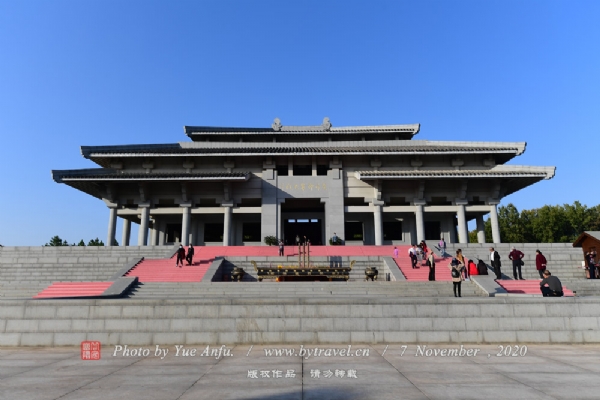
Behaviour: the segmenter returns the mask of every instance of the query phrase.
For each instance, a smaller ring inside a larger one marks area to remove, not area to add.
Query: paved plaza
[[[147,357],[132,355],[140,347],[118,348],[106,346],[102,350],[100,360],[81,360],[81,348],[0,348],[0,400],[46,400],[139,399],[148,400],[177,399],[181,400],[202,399],[437,399],[597,399],[600,395],[600,346],[529,345],[526,350],[512,346],[508,350],[496,345],[463,345],[463,356],[453,355],[452,350],[461,350],[459,345],[416,346],[354,345],[350,346],[304,345],[304,351],[314,352],[309,356],[267,356],[266,352],[284,348],[297,353],[301,346],[258,346],[210,347],[207,355],[205,346],[187,347],[177,356],[175,346],[160,346],[161,355],[157,357],[155,345],[140,348],[150,353]],[[321,354],[315,355],[315,349],[320,349]]]

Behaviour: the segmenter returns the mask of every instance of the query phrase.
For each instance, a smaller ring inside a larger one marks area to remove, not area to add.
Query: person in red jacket
[[[536,250],[536,268],[538,272],[541,279],[544,279],[544,274],[543,274],[546,269],[547,260],[540,250]]]
[[[520,279],[520,280],[524,280],[522,277],[521,268],[523,264],[522,259],[524,257],[524,253],[518,250],[514,247],[513,247],[511,252],[509,254],[509,259],[512,260],[513,266],[513,275],[515,280]],[[518,271],[518,276],[517,274]]]

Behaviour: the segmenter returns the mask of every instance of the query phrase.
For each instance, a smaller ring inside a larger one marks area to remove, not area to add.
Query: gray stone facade
[[[185,133],[193,141],[161,145],[127,145],[82,147],[82,154],[102,168],[52,171],[54,179],[103,200],[109,208],[107,243],[112,243],[116,236],[116,218],[124,218],[121,244],[129,245],[131,222],[139,224],[138,245],[159,245],[171,243],[202,245],[259,245],[266,236],[274,236],[292,245],[296,236],[307,236],[314,245],[325,244],[335,234],[348,245],[410,244],[425,240],[437,241],[443,236],[448,243],[468,243],[467,222],[476,218],[481,243],[485,242],[483,231],[483,216],[489,213],[492,221],[494,243],[500,242],[496,207],[503,197],[541,180],[553,178],[555,168],[507,165],[508,161],[524,152],[526,144],[521,142],[463,142],[411,140],[420,131],[420,124],[405,125],[334,127],[327,118],[320,126],[285,126],[277,119],[271,128],[221,128],[185,126]]]

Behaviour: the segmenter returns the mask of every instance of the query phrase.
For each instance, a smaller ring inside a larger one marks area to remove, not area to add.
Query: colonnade
[[[165,227],[159,228],[155,224],[150,228],[150,209],[149,205],[140,205],[141,217],[138,234],[138,246],[165,244]],[[191,219],[191,203],[181,204],[181,219],[182,232],[181,243],[186,246],[190,244],[191,232],[198,232],[198,222]],[[458,226],[458,243],[468,243],[468,231],[466,215],[466,202],[458,202],[454,207],[456,211]],[[415,202],[414,209],[417,243],[425,239],[425,202]],[[383,245],[382,204],[372,204],[374,225],[375,245]],[[232,212],[233,204],[222,205],[224,226],[223,239],[223,246],[231,245],[232,231]],[[498,223],[497,204],[488,204],[491,222],[493,243],[500,243],[500,232]],[[116,206],[109,206],[109,217],[107,241],[107,245],[115,241],[117,210]],[[131,222],[124,218],[121,245],[128,246],[130,241],[131,231]],[[483,215],[477,215],[476,221],[478,243],[485,243],[485,236]],[[150,229],[150,238],[147,236]]]

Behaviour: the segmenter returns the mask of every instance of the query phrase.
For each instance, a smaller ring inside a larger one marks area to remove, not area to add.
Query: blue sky
[[[600,115],[600,1],[299,1],[57,1],[0,0],[0,179],[0,243],[4,245],[43,245],[54,234],[73,242],[106,237],[108,210],[101,201],[51,180],[51,169],[94,168],[95,164],[80,155],[80,145],[186,142],[182,125],[267,126],[278,116],[284,125],[317,125],[327,115],[334,126],[421,123],[420,140],[527,141],[527,150],[511,164],[557,166],[556,177],[505,198],[502,204],[514,203],[520,209],[575,202],[597,205],[600,193],[598,175],[587,176],[600,161],[598,134]]]

